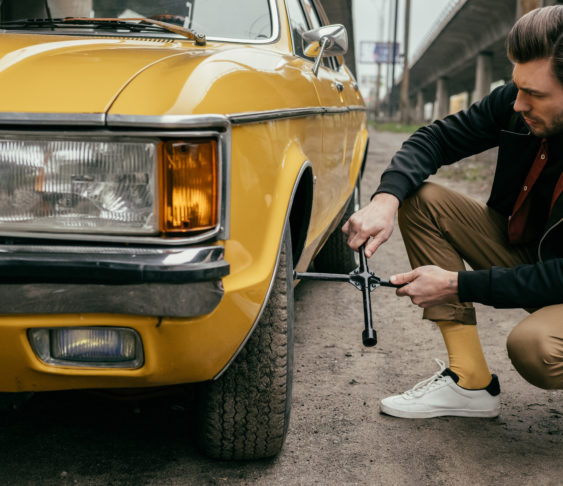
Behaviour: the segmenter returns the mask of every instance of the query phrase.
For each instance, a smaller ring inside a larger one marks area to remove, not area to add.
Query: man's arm
[[[366,246],[365,254],[369,258],[381,244],[387,241],[393,230],[394,220],[399,204],[430,175],[436,172],[440,166],[447,164],[497,145],[500,131],[507,125],[513,112],[512,104],[516,96],[516,87],[511,83],[497,89],[467,110],[448,117],[416,131],[393,157],[391,163],[382,175],[381,182],[370,203],[352,216],[342,229],[349,236],[348,243],[355,251],[372,236],[374,238]]]
[[[512,268],[494,267],[489,270],[465,271],[459,273],[459,301],[476,302],[500,308],[532,308],[563,303],[563,258],[556,258],[534,264],[520,265]]]
[[[401,202],[431,175],[436,173],[441,166],[450,164],[498,145],[501,130],[506,129],[514,112],[513,105],[518,90],[512,82],[496,89],[468,109],[446,117],[416,131],[403,144],[401,148],[393,157],[390,164],[382,174],[381,182],[374,194],[384,192],[394,194]]]
[[[467,302],[476,302],[500,308],[534,308],[563,303],[563,257],[542,262],[518,266],[512,268],[494,267],[488,270],[453,272],[442,269],[436,266],[423,266],[406,273],[391,276],[390,281],[394,284],[406,284],[396,291],[397,295],[410,297],[413,303],[423,308],[456,301]]]

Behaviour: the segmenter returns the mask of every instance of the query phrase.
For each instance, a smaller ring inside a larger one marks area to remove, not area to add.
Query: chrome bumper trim
[[[27,314],[61,314],[94,313],[129,314],[133,315],[167,317],[195,317],[210,313],[219,305],[224,293],[221,281],[199,283],[177,284],[104,285],[48,284],[0,284],[0,314],[8,315]]]
[[[1,245],[0,250],[0,314],[105,313],[113,313],[154,316],[191,317],[207,314],[217,307],[224,293],[221,278],[229,274],[229,265],[224,259],[224,248],[219,246],[180,249],[68,247],[37,247]]]

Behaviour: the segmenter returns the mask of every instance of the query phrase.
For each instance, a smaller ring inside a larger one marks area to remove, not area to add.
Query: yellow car
[[[54,390],[143,388],[198,383],[198,441],[209,456],[225,459],[268,457],[280,452],[287,430],[291,397],[294,270],[304,271],[314,262],[318,270],[349,271],[355,266],[339,227],[355,205],[367,143],[366,110],[358,88],[342,57],[348,45],[344,27],[329,24],[317,0],[3,0],[0,4],[0,391],[5,394]]]

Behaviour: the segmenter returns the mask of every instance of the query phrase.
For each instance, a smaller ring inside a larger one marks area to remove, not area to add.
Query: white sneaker
[[[500,407],[500,386],[496,375],[492,375],[492,379],[489,385],[483,389],[472,390],[463,388],[457,385],[458,376],[448,368],[446,368],[443,361],[435,359],[441,369],[431,377],[417,384],[411,389],[399,395],[392,396],[382,399],[380,405],[381,412],[393,416],[405,418],[428,418],[442,416],[484,417],[495,417],[499,415]]]

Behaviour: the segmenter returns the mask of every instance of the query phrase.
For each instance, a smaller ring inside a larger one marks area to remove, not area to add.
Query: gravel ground
[[[180,395],[149,400],[116,402],[100,397],[77,393],[57,393],[35,396],[18,411],[0,416],[0,484],[85,485],[129,484],[134,485],[412,485],[561,485],[563,474],[563,409],[561,392],[537,390],[518,376],[505,353],[505,339],[513,325],[526,315],[522,310],[496,310],[478,305],[479,330],[490,367],[500,377],[502,410],[498,419],[441,418],[426,420],[408,420],[379,415],[378,399],[406,389],[437,371],[433,357],[448,359],[437,327],[421,318],[421,312],[406,299],[397,298],[392,289],[380,288],[372,294],[374,321],[380,343],[374,348],[362,347],[363,312],[361,294],[348,284],[303,281],[296,289],[295,371],[291,425],[283,452],[273,460],[248,463],[224,463],[209,461],[196,451],[186,430],[190,413],[190,396]],[[437,181],[482,199],[487,196],[491,154],[465,161],[462,169],[448,169]],[[371,133],[370,155],[363,185],[364,204],[379,179],[380,173],[405,136],[395,133]],[[409,268],[398,230],[370,261],[371,270],[383,277]]]

